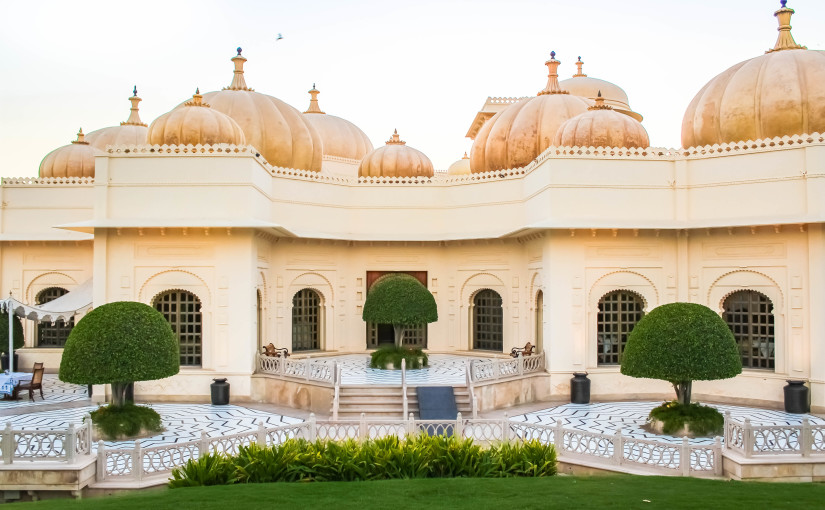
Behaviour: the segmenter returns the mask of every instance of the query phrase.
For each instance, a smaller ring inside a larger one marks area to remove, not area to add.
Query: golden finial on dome
[[[202,102],[203,96],[199,92],[199,88],[196,88],[196,92],[192,95],[192,100],[184,103],[184,106],[210,107],[210,104]]]
[[[596,98],[595,99],[595,105],[588,107],[588,110],[612,110],[612,107],[604,103],[604,99],[602,95],[600,89]]]
[[[407,143],[399,138],[401,137],[397,134],[397,129],[395,129],[391,139],[386,142],[387,145],[404,145]]]
[[[313,83],[312,89],[308,91],[311,96],[310,104],[308,109],[303,113],[309,113],[324,114],[325,112],[321,110],[319,106],[317,97],[320,92],[316,88],[315,83]]]
[[[587,77],[587,75],[582,72],[582,68],[584,63],[581,59],[581,56],[578,56],[578,59],[576,63],[577,69],[577,73],[572,76],[575,77]]]
[[[77,135],[77,139],[71,142],[72,144],[76,144],[89,145],[89,142],[85,141],[85,136],[83,132],[81,127],[78,132]]]
[[[786,7],[787,0],[781,0],[781,8],[774,13],[780,23],[778,29],[779,34],[774,48],[766,51],[766,53],[770,53],[776,51],[796,49],[807,49],[807,47],[797,44],[793,38],[791,31],[790,19],[795,12],[793,9]]]
[[[129,98],[131,105],[130,114],[127,121],[119,123],[121,126],[125,125],[146,126],[148,124],[143,123],[139,116],[139,109],[138,104],[142,99],[137,96],[136,84],[133,89],[133,96]]]
[[[241,53],[243,48],[239,47],[236,50],[238,54],[231,59],[235,66],[233,79],[229,87],[225,87],[224,90],[241,90],[252,91],[253,89],[249,88],[245,82],[243,65],[247,60]]]
[[[469,157],[466,151],[465,150],[464,156],[460,159],[469,159]]]
[[[548,68],[549,72],[547,85],[543,90],[538,93],[538,95],[553,94],[566,94],[569,92],[561,90],[558,79],[558,67],[561,62],[555,59],[556,52],[551,50],[551,58],[544,63]]]

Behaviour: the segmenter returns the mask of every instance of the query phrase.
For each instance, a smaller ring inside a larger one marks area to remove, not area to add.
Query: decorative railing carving
[[[78,426],[71,424],[64,430],[19,430],[13,429],[9,421],[0,433],[0,457],[5,464],[10,464],[17,460],[74,462],[78,455],[86,455],[90,454],[91,418],[87,414],[82,424]]]
[[[484,361],[473,360],[469,365],[470,377],[470,381],[474,383],[486,382],[517,377],[533,373],[545,372],[545,363],[546,357],[541,353],[534,356],[512,358],[504,359],[496,359]]]
[[[811,455],[825,453],[825,425],[811,425],[809,418],[803,418],[800,425],[753,425],[747,417],[743,422],[735,421],[728,410],[725,414],[724,433],[726,448],[736,452],[746,457],[772,455],[799,455],[806,457]]]
[[[257,359],[258,372],[283,377],[289,379],[297,379],[305,381],[312,381],[330,386],[334,386],[336,373],[335,363],[315,360],[310,358],[296,359],[266,356],[259,353],[256,355]]]

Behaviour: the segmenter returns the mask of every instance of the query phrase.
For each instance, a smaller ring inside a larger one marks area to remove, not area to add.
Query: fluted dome
[[[640,114],[631,110],[627,94],[621,87],[608,81],[591,77],[581,71],[584,63],[579,55],[576,63],[578,71],[573,77],[559,82],[560,87],[572,94],[594,100],[600,92],[605,104],[612,107],[614,111],[630,116],[640,122],[644,119]]]
[[[790,18],[794,11],[786,7],[784,0],[781,7],[775,14],[779,21],[779,34],[775,47],[763,55],[737,64],[714,78],[702,88],[687,108],[682,125],[682,146],[687,147],[718,144],[789,135],[825,132],[825,52],[809,50],[795,42],[791,34]]]
[[[308,92],[311,96],[309,108],[303,114],[306,121],[314,127],[322,142],[322,150],[324,155],[332,156],[356,160],[360,160],[373,149],[372,143],[364,132],[352,123],[342,118],[333,115],[329,115],[320,109],[317,97],[320,92],[314,87]]]
[[[552,144],[555,135],[562,123],[586,111],[592,102],[585,98],[569,94],[559,87],[557,70],[560,62],[555,59],[555,52],[551,52],[551,59],[546,62],[549,72],[547,86],[537,96],[514,103],[490,118],[479,131],[472,146],[470,160],[472,172],[476,173],[511,168],[522,167],[530,163]]]
[[[51,152],[45,156],[40,165],[39,174],[40,178],[51,177],[94,177],[95,173],[95,149],[85,140],[85,136],[80,128],[76,140]]]
[[[178,107],[154,120],[148,129],[147,138],[148,143],[154,145],[206,145],[223,144],[246,145],[246,138],[242,129],[231,117],[211,108],[209,104],[203,102],[203,96],[196,91],[191,101],[186,101],[182,107]]]
[[[401,140],[396,130],[386,145],[372,151],[363,158],[359,166],[359,176],[411,177],[416,176],[432,177],[434,173],[433,165],[427,156],[420,151],[408,146]]]
[[[121,122],[119,126],[113,126],[100,129],[91,132],[86,135],[86,140],[94,147],[103,150],[108,145],[141,145],[146,143],[147,139],[147,125],[140,120],[138,104],[141,100],[137,95],[136,86],[133,91],[133,96],[129,98],[131,105],[130,115],[125,122]]]
[[[554,140],[554,145],[559,146],[644,148],[649,147],[649,137],[644,127],[635,119],[617,112],[611,107],[605,104],[606,102],[601,96],[597,95],[596,104],[583,113],[565,122],[559,129]]]
[[[470,159],[465,151],[464,156],[460,159],[452,164],[450,166],[447,171],[448,175],[466,175],[471,173],[470,164]]]
[[[314,128],[305,120],[300,111],[276,98],[256,92],[246,86],[243,67],[247,59],[241,55],[241,47],[233,60],[235,66],[234,75],[230,86],[220,91],[204,93],[204,101],[210,103],[214,109],[230,116],[241,126],[249,144],[253,145],[272,166],[320,171],[322,162],[322,141]]]

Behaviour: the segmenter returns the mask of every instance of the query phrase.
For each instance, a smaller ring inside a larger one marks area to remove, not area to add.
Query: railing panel
[[[66,449],[67,435],[66,431],[39,430],[29,431],[18,430],[13,432],[14,443],[13,454],[15,460],[32,460],[46,457],[50,460],[61,460],[65,459],[67,454]]]
[[[144,475],[148,476],[164,474],[169,474],[175,468],[183,465],[190,460],[196,460],[200,455],[198,442],[194,441],[190,442],[174,444],[142,449],[141,451],[142,457],[141,468]]]

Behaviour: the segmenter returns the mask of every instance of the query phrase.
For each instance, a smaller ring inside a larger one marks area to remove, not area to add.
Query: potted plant
[[[127,399],[127,388],[135,381],[154,380],[172,376],[179,372],[179,349],[177,337],[162,314],[150,306],[136,302],[113,302],[95,308],[81,319],[73,329],[66,342],[59,370],[59,380],[77,384],[111,384],[113,402],[108,406],[102,407],[92,413],[92,418],[97,434],[107,439],[119,439],[161,430],[161,418],[152,408],[135,405]]]
[[[400,369],[400,359],[407,359],[407,368],[417,368],[427,365],[427,358],[421,350],[414,351],[403,346],[403,339],[406,328],[434,322],[438,319],[437,306],[432,293],[419,281],[414,277],[404,273],[397,273],[384,276],[371,287],[364,305],[362,317],[364,321],[382,324],[392,324],[395,335],[394,347],[380,349],[372,354],[371,366],[375,368],[387,368],[387,364]]]
[[[2,353],[2,370],[9,370],[9,365],[8,349],[9,341],[9,313],[0,313],[0,353]],[[24,346],[23,326],[19,316],[13,315],[13,351]],[[17,354],[13,352],[13,366],[14,370],[19,371],[18,358]]]
[[[632,377],[662,379],[670,382],[675,390],[677,399],[651,410],[649,421],[652,430],[659,433],[689,435],[712,435],[721,432],[724,421],[722,416],[716,409],[691,403],[692,380],[714,380],[731,378],[741,373],[742,369],[740,354],[734,337],[727,324],[716,312],[705,306],[693,303],[671,303],[657,307],[639,321],[629,335],[621,364],[621,373]]]

